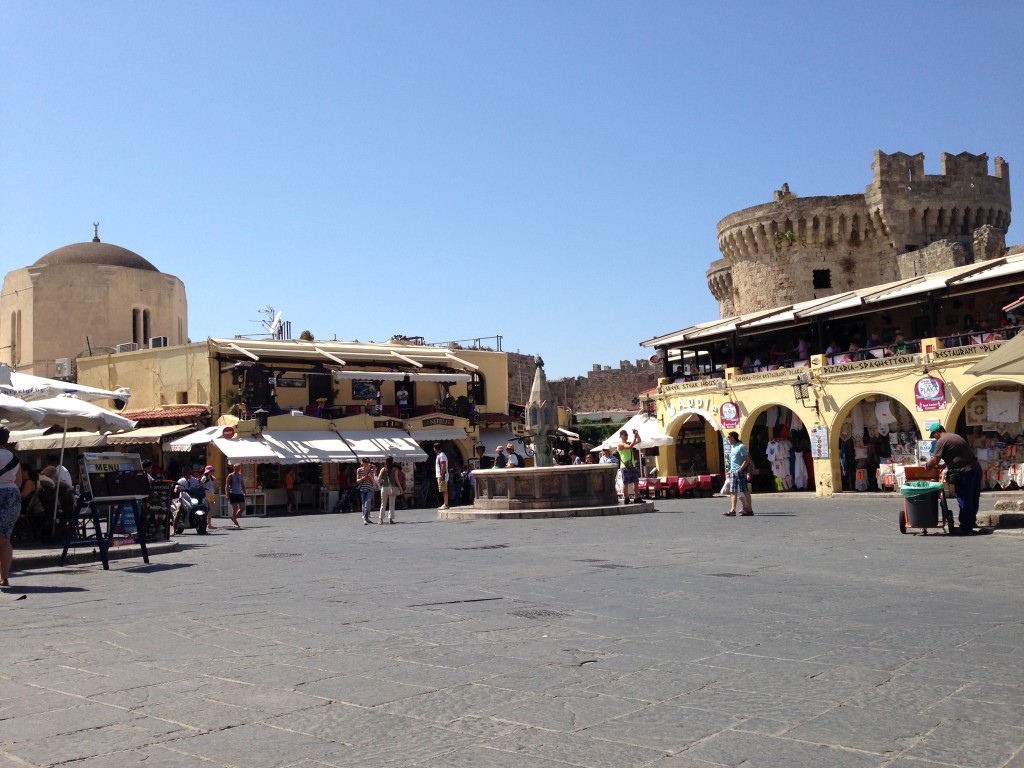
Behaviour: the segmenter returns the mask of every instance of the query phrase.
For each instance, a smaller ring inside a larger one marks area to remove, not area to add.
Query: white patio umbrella
[[[54,397],[64,393],[71,393],[84,400],[94,401],[110,399],[117,400],[125,404],[129,401],[131,394],[130,388],[124,387],[114,390],[109,390],[12,371],[8,365],[0,363],[0,392],[30,401]]]
[[[62,426],[65,433],[62,437],[59,464],[63,464],[67,430],[73,427],[106,433],[134,429],[136,422],[71,394],[65,394],[55,397],[32,401],[32,407],[42,411],[43,415],[39,423]],[[53,516],[54,526],[56,521],[59,494],[55,494]]]
[[[34,407],[25,401],[7,394],[0,393],[0,420],[6,422],[8,427],[23,427],[29,424],[38,424],[43,420],[45,413],[42,409]]]

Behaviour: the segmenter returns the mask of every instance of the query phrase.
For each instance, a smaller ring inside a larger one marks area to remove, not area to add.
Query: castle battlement
[[[964,247],[950,250],[946,266],[957,266],[975,258],[991,258],[999,252],[1010,222],[1009,164],[1000,157],[995,158],[994,175],[989,175],[988,154],[941,154],[942,174],[924,174],[924,154],[888,153],[877,150],[872,164],[873,177],[864,194],[805,197],[794,195],[787,184],[774,192],[773,201],[739,210],[718,222],[718,240],[723,259],[713,263],[707,274],[709,288],[716,297],[723,317],[826,296],[900,278],[908,270],[917,270],[912,258],[898,257],[946,240]],[[942,253],[930,248],[929,264],[943,263]],[[975,239],[982,237],[985,246],[975,255]]]

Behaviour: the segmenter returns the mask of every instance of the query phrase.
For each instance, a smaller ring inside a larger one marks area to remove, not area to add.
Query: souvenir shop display
[[[1019,489],[1024,488],[1024,413],[1024,400],[1021,396],[1021,387],[1000,389],[990,388],[977,393],[968,402],[964,410],[964,436],[974,451],[983,471],[982,489]]]

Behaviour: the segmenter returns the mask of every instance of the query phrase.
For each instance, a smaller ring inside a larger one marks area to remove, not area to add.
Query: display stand
[[[104,570],[109,570],[108,550],[114,542],[115,535],[120,535],[126,543],[138,543],[145,563],[149,563],[146,541],[146,523],[143,506],[139,502],[150,497],[149,483],[138,454],[114,453],[86,453],[79,456],[79,475],[82,481],[82,492],[76,507],[75,518],[69,526],[59,564],[64,565],[70,547],[96,543]],[[74,540],[78,520],[91,519],[94,530],[93,537]],[[100,508],[108,507],[106,531],[103,530]]]

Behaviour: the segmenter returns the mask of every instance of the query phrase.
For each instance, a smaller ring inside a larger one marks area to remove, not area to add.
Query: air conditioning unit
[[[131,343],[124,343],[115,345],[115,352],[118,353],[135,351],[139,349],[139,345],[133,342]]]
[[[150,337],[148,344],[150,348],[167,347],[168,345],[168,336],[157,336],[155,337]]]
[[[55,360],[55,376],[59,378],[65,378],[70,379],[74,378],[74,366],[72,358],[59,358]]]

